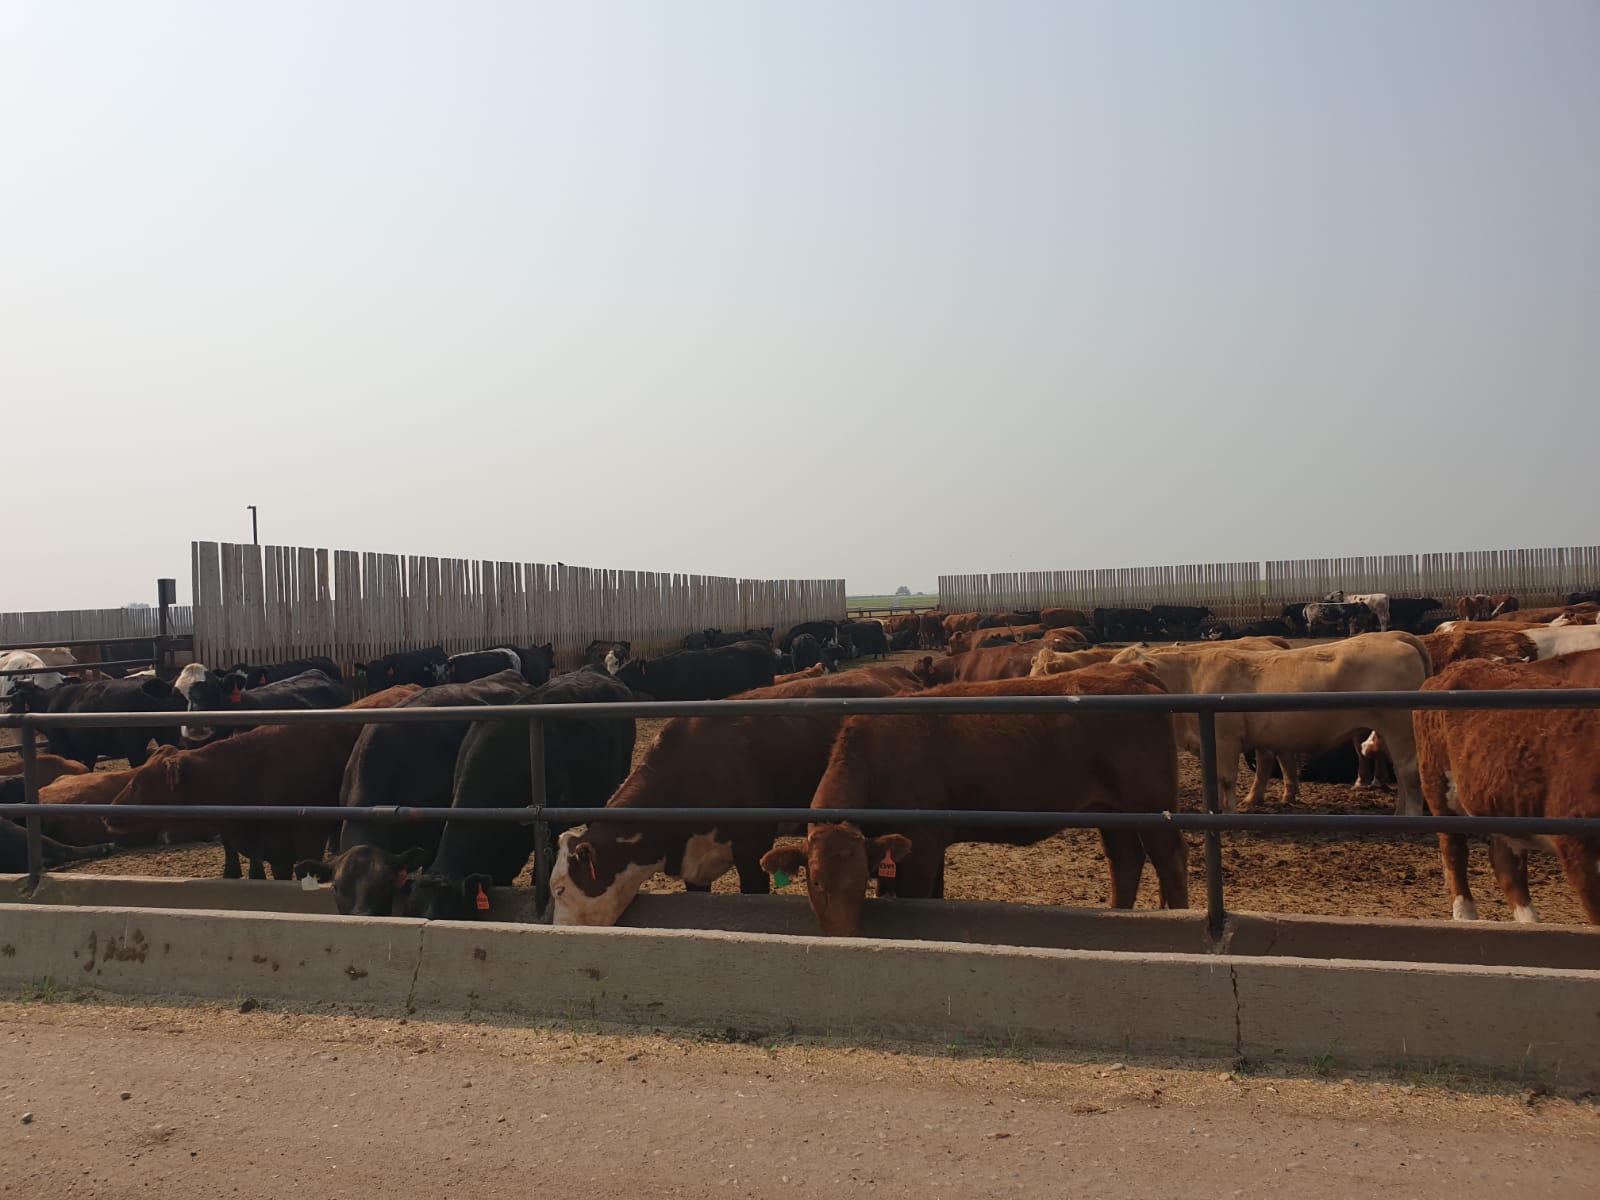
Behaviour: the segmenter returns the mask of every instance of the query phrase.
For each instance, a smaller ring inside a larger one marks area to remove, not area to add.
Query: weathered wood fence
[[[62,642],[96,639],[104,641],[155,638],[160,632],[159,610],[154,608],[136,609],[101,609],[0,613],[0,645],[30,644],[40,646],[52,646]],[[192,631],[192,609],[188,606],[173,606],[168,609],[170,634],[186,634]]]
[[[710,626],[730,631],[770,625],[780,632],[801,620],[842,617],[845,606],[844,580],[761,580],[300,548],[196,542],[193,546],[195,660],[209,663],[266,662],[326,654],[346,669],[388,653],[437,645],[452,653],[501,645],[554,644],[560,666],[575,666],[592,639],[609,638],[630,640],[636,654],[658,654],[679,647],[684,634]]]
[[[1321,598],[1333,591],[1436,598],[1450,608],[1463,593],[1512,593],[1527,607],[1562,603],[1569,592],[1600,587],[1600,546],[1319,559],[1256,561],[1158,567],[939,576],[940,606],[947,611],[999,611],[1012,608],[1123,606],[1144,607],[1157,603],[1203,605],[1225,620],[1252,620],[1276,614],[1284,604]]]

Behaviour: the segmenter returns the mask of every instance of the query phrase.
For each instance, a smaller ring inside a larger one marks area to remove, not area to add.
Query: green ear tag
[[[772,879],[774,886],[779,889],[789,886],[791,879],[787,872],[780,870],[773,872]]]

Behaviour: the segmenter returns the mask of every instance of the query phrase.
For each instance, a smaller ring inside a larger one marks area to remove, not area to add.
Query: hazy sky
[[[188,593],[190,539],[249,540],[249,502],[272,543],[774,577],[844,575],[853,593],[929,585],[947,573],[1595,542],[1595,400],[1600,371],[1600,5],[1583,0],[1155,3],[728,2],[123,4],[0,1],[0,393],[7,516],[0,611],[152,601],[155,576],[175,575]]]

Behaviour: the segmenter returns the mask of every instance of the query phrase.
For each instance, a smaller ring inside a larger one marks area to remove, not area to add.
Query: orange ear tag
[[[396,887],[405,887],[409,879],[408,871],[403,868],[398,871],[396,879]]]
[[[896,878],[897,872],[897,865],[893,859],[887,854],[877,868],[877,877],[884,879],[892,879]]]
[[[480,883],[477,887],[477,894],[475,904],[478,911],[483,912],[489,911],[490,903],[482,884]]]
[[[234,688],[230,697],[230,702],[236,704],[240,703],[242,698],[242,691],[238,688]]]

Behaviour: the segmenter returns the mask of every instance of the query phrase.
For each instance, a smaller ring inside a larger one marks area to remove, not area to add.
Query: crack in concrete
[[[1235,1012],[1235,1056],[1236,1062],[1242,1064],[1244,1060],[1241,1007],[1240,1003],[1237,968],[1231,963],[1229,969]]]
[[[418,946],[415,959],[412,978],[405,1001],[405,1008],[407,1015],[414,1013],[416,1008],[416,993],[425,951],[425,938],[429,923],[425,922],[418,928]]]

